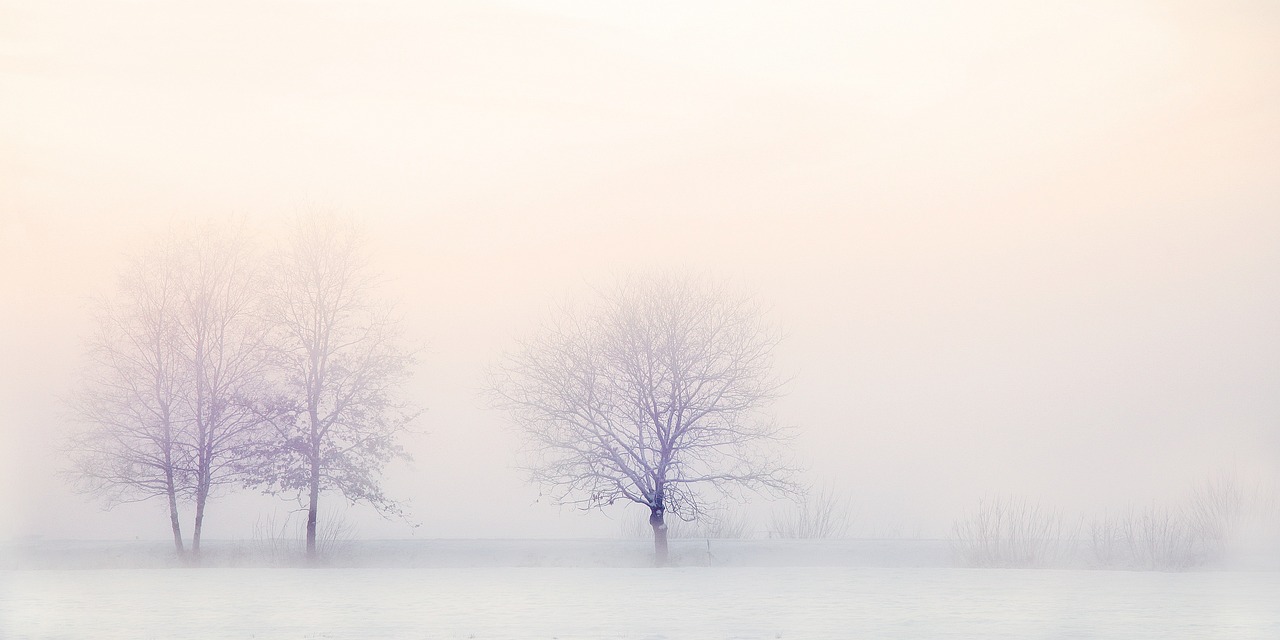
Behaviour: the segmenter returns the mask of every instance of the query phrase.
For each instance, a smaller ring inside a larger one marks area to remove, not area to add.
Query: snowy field
[[[938,638],[1280,639],[1280,571],[1127,572],[1092,570],[989,570],[926,566],[864,566],[936,559],[937,543],[908,552],[885,542],[789,544],[756,541],[753,554],[726,544],[718,557],[693,541],[679,541],[686,566],[664,569],[622,565],[643,562],[643,542],[493,541],[438,541],[432,544],[375,544],[350,559],[381,563],[401,551],[413,567],[237,568],[7,568],[0,570],[0,638],[238,639],[243,638],[531,638],[586,639],[609,638],[797,638]],[[798,566],[822,556],[844,560],[844,566]],[[693,566],[696,560],[739,559],[719,566]],[[117,563],[137,564],[137,548],[116,558]],[[635,550],[635,555],[612,556],[619,549]]]
[[[661,570],[634,568],[241,569],[21,570],[0,573],[0,638],[215,638],[545,638],[574,639],[621,638],[943,638],[1280,639],[1280,574],[1273,572],[1142,573],[1138,572],[778,567],[724,568],[688,567]]]

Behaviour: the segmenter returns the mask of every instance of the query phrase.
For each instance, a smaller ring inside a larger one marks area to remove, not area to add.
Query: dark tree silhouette
[[[507,410],[525,438],[527,461],[533,479],[548,487],[559,502],[594,509],[622,500],[646,506],[654,537],[656,565],[668,562],[666,515],[695,519],[708,505],[708,500],[745,488],[793,492],[792,471],[780,460],[782,432],[763,410],[778,395],[780,384],[772,372],[772,353],[781,336],[763,322],[758,308],[745,297],[732,295],[727,288],[689,277],[667,276],[627,279],[588,308],[572,307],[500,361],[493,371],[488,391],[494,405]]]

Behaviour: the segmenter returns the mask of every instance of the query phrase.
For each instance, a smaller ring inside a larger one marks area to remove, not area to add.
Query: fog
[[[403,441],[415,460],[388,468],[384,486],[407,505],[418,528],[326,495],[321,509],[343,512],[362,538],[617,537],[623,509],[587,514],[552,504],[516,467],[517,434],[478,395],[487,368],[563,302],[628,273],[672,269],[723,277],[752,291],[787,337],[776,350],[778,373],[791,379],[771,412],[798,433],[793,449],[809,483],[830,488],[856,506],[856,535],[947,536],[953,519],[983,496],[1014,493],[1078,514],[1174,498],[1223,469],[1275,487],[1280,468],[1280,9],[1264,3],[1052,3],[549,2],[228,2],[210,6],[155,2],[7,3],[0,14],[0,538],[164,539],[167,517],[160,500],[107,510],[69,488],[59,446],[74,427],[65,403],[83,364],[94,296],[110,295],[125,261],[167,234],[209,219],[241,220],[268,250],[294,215],[319,209],[357,219],[409,343],[422,349],[406,394],[426,410]],[[293,502],[242,491],[219,496],[210,506],[207,538],[249,538],[262,515],[295,509]]]

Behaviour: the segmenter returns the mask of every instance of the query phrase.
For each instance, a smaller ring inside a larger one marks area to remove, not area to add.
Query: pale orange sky
[[[645,3],[513,2],[233,2],[210,5],[164,2],[0,3],[0,348],[0,536],[163,536],[162,508],[143,505],[106,513],[65,489],[52,448],[68,427],[57,399],[69,392],[88,326],[86,300],[109,291],[122,258],[166,231],[206,217],[240,216],[266,236],[296,210],[322,206],[362,219],[412,340],[426,346],[410,392],[427,407],[413,465],[390,472],[392,492],[412,500],[427,536],[611,535],[617,523],[532,504],[538,493],[512,469],[514,439],[474,395],[483,368],[561,298],[629,270],[676,266],[730,277],[756,289],[790,337],[778,353],[780,370],[795,380],[775,414],[802,431],[796,448],[816,481],[829,482],[861,506],[869,522],[908,521],[941,534],[950,518],[986,492],[1020,492],[1070,509],[1168,497],[1223,464],[1274,479],[1280,468],[1280,6],[1266,2]],[[209,527],[220,537],[248,537],[256,513],[277,503],[240,497],[215,504]],[[406,528],[356,513],[366,535],[407,536]]]

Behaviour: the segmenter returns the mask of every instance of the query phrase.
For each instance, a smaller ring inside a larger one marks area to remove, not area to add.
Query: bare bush
[[[1274,486],[1258,483],[1247,498],[1246,506],[1233,542],[1240,546],[1242,550],[1269,550],[1273,553],[1280,549],[1280,494]]]
[[[281,519],[274,513],[267,516],[261,516],[254,522],[253,539],[258,555],[274,566],[293,565],[307,560],[307,529],[305,520],[292,518],[295,512],[291,512]],[[315,542],[315,557],[322,561],[331,560],[348,550],[355,537],[355,526],[345,515],[335,515],[320,521],[316,529]]]
[[[1201,566],[1222,560],[1234,546],[1239,545],[1246,529],[1255,529],[1256,514],[1266,511],[1259,491],[1242,486],[1231,473],[1220,473],[1194,486],[1186,498],[1171,505],[1152,505],[1104,515],[1091,521],[1090,528],[1094,565],[1099,567],[1156,570],[1178,570]]]
[[[290,516],[286,515],[283,521],[279,521],[278,516],[274,513],[267,516],[261,516],[255,521],[253,529],[253,541],[259,555],[264,558],[272,565],[288,564],[291,557],[296,555],[300,556],[297,537],[291,534],[289,524]]]
[[[709,518],[702,520],[699,535],[693,537],[727,539],[746,539],[752,537],[751,521],[744,512],[731,510],[715,513]]]
[[[1222,472],[1207,479],[1192,489],[1189,501],[1187,516],[1190,535],[1197,539],[1210,559],[1220,558],[1226,554],[1229,545],[1237,538],[1248,510],[1252,507],[1258,492],[1247,491],[1236,479],[1234,474]]]
[[[316,547],[318,557],[323,561],[331,561],[349,550],[356,535],[356,529],[353,523],[344,515],[330,516],[319,523],[316,533]],[[305,528],[302,528],[300,538],[305,536]]]
[[[852,508],[848,499],[839,497],[831,488],[825,488],[814,494],[807,496],[789,509],[771,512],[768,534],[770,538],[791,538],[810,539],[839,538],[848,536],[854,520]]]
[[[1155,570],[1183,569],[1202,564],[1207,558],[1205,541],[1195,526],[1188,511],[1182,508],[1153,505],[1147,508],[1131,512],[1125,523],[1124,531],[1133,567]]]
[[[1127,527],[1128,517],[1124,513],[1118,514],[1108,512],[1099,517],[1092,519],[1089,524],[1090,544],[1094,565],[1104,567],[1113,567],[1122,566],[1127,560],[1129,556],[1129,544],[1127,534]]]
[[[1073,532],[1065,531],[1062,514],[1056,510],[1043,507],[1037,502],[1009,496],[981,499],[976,509],[953,523],[952,548],[961,564],[973,567],[1038,567],[1060,562],[1069,556]]]

